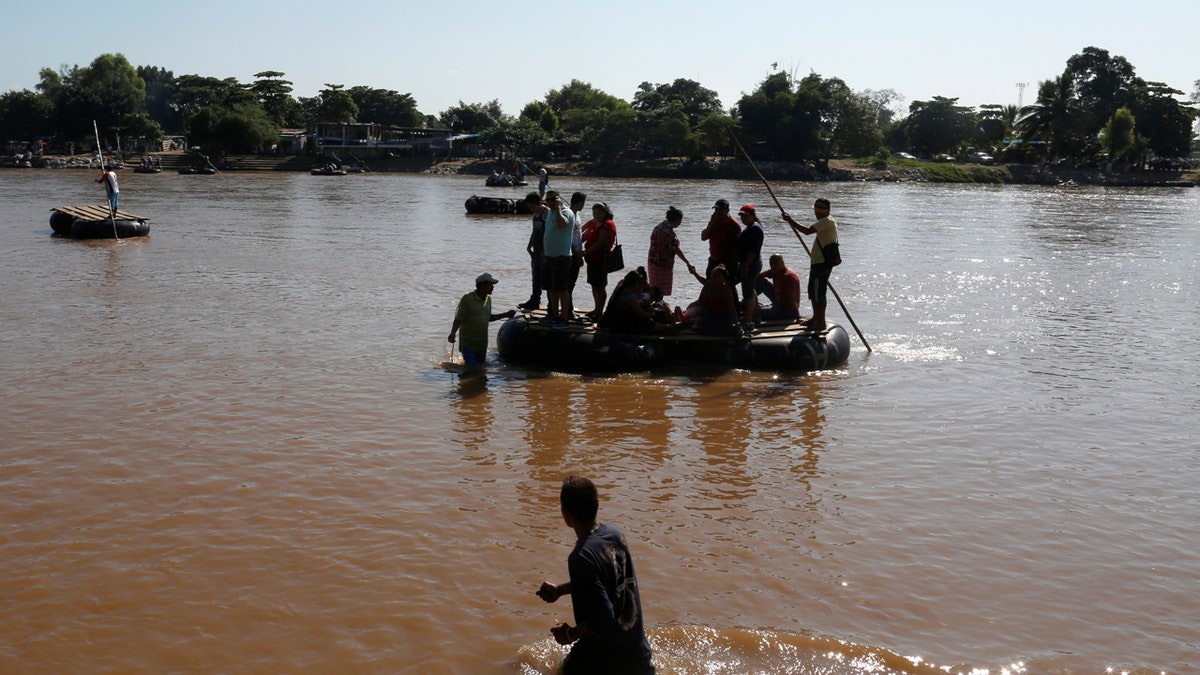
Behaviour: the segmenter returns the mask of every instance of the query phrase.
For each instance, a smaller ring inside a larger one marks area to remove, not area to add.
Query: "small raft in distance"
[[[530,214],[524,199],[513,199],[509,198],[474,195],[466,200],[465,205],[467,214],[492,214],[515,215],[526,215]]]
[[[510,318],[498,329],[497,342],[500,358],[512,363],[568,372],[634,372],[689,365],[714,366],[765,371],[808,371],[829,369],[845,364],[850,354],[850,337],[841,325],[830,324],[823,331],[811,331],[800,324],[784,320],[764,322],[760,330],[750,335],[735,337],[701,335],[689,329],[674,332],[647,334],[619,334],[596,329],[594,325],[572,321],[564,328],[553,328],[538,320],[541,310]]]
[[[56,207],[51,209],[50,224],[55,234],[78,239],[114,239],[114,225],[117,238],[128,238],[149,235],[149,226],[145,218],[118,209],[115,214],[111,214],[107,205],[78,206]]]

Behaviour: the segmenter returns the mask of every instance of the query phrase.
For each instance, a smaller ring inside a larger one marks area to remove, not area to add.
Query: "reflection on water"
[[[90,178],[68,172],[2,172],[7,207],[0,215],[0,440],[0,555],[3,559],[0,672],[169,671],[236,672],[551,672],[561,652],[546,633],[566,607],[547,607],[532,595],[543,578],[561,578],[573,534],[562,525],[556,494],[564,474],[585,472],[602,488],[601,518],[619,525],[631,539],[658,665],[664,673],[1178,672],[1199,670],[1189,589],[1197,585],[1194,419],[1200,385],[1191,327],[1199,318],[1199,191],[780,183],[775,192],[797,212],[818,193],[833,200],[846,258],[833,280],[875,351],[856,347],[845,368],[803,375],[714,370],[594,377],[521,370],[493,359],[485,371],[466,371],[445,341],[455,302],[481,270],[499,276],[494,305],[503,309],[527,298],[526,218],[465,218],[461,203],[480,188],[476,178],[368,175],[331,179],[304,175],[130,176],[122,181],[130,208],[151,218],[152,235],[137,240],[78,242],[49,237],[47,207],[96,199]],[[579,178],[578,187],[613,206],[628,259],[634,261],[669,203],[685,211],[679,237],[690,257],[703,256],[699,233],[716,198],[761,203],[761,184],[717,181],[613,181]],[[779,219],[764,212],[767,246],[797,266],[804,252]],[[685,305],[699,290],[681,282],[674,300]]]

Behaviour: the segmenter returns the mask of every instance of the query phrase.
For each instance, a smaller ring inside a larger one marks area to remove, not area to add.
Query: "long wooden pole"
[[[94,129],[96,138],[98,153],[102,171],[105,172],[105,164],[97,122],[93,120]],[[115,222],[115,215],[110,198],[109,205],[110,221],[112,225],[115,240],[119,240],[119,236]],[[107,178],[105,178],[106,195],[108,194],[109,186],[107,182]]]
[[[755,173],[764,185],[776,205],[782,213],[786,212],[773,190],[770,184],[759,170],[731,128],[727,129],[730,136]],[[872,349],[850,314],[845,304],[833,285],[829,283],[827,288],[832,292],[847,318],[852,325],[867,351],[871,353]],[[791,228],[805,250],[806,254],[810,254],[810,249],[798,230]]]

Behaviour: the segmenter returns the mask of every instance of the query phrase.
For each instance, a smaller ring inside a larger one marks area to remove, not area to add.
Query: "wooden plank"
[[[81,220],[94,221],[107,220],[111,217],[107,205],[84,205],[76,206],[54,207],[49,210],[59,212]],[[118,209],[115,214],[116,220],[123,220],[146,221],[146,218]]]

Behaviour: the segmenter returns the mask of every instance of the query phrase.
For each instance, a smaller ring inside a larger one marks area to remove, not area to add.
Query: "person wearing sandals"
[[[813,306],[813,316],[803,323],[811,330],[821,331],[826,328],[827,291],[833,266],[827,262],[823,252],[823,247],[838,242],[838,234],[836,222],[830,214],[831,203],[828,199],[818,198],[814,203],[813,210],[817,220],[812,226],[799,225],[786,211],[780,214],[798,233],[816,235],[814,243],[810,251],[810,267],[807,292]]]

